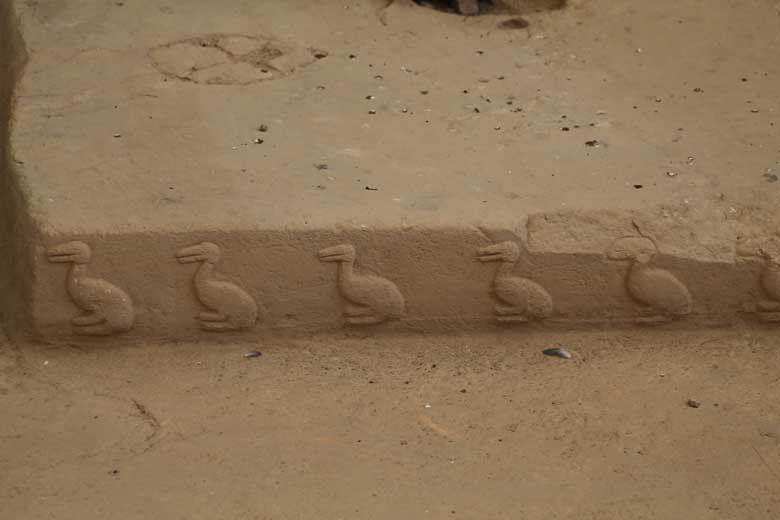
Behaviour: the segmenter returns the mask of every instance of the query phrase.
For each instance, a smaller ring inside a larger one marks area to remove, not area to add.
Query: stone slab
[[[394,284],[377,298],[388,305],[402,296],[403,313],[379,330],[473,329],[496,325],[495,265],[478,262],[478,249],[510,240],[521,250],[514,272],[542,285],[554,303],[545,324],[632,323],[649,311],[628,293],[627,263],[611,261],[606,254],[622,237],[640,238],[653,249],[647,264],[674,274],[691,295],[687,323],[729,323],[748,315],[768,296],[759,278],[768,263],[759,252],[777,230],[780,153],[776,123],[780,100],[780,66],[773,51],[780,43],[775,5],[739,6],[727,1],[638,2],[572,1],[562,10],[526,14],[528,28],[504,23],[511,14],[462,18],[405,2],[357,2],[336,8],[313,2],[172,0],[105,3],[97,1],[16,2],[13,6],[29,58],[17,85],[6,180],[18,188],[15,213],[30,219],[29,231],[15,233],[14,244],[31,259],[16,269],[29,330],[43,339],[75,338],[72,318],[89,305],[66,286],[68,267],[51,263],[51,247],[79,241],[90,247],[89,276],[123,320],[129,307],[133,326],[122,337],[192,338],[203,334],[197,315],[208,307],[193,287],[194,264],[180,264],[176,252],[204,241],[219,246],[218,272],[234,285],[222,289],[242,302],[230,312],[253,314],[247,299],[256,302],[258,323],[241,333],[311,332],[344,327],[345,300],[336,283],[336,265],[320,262],[319,250],[344,243],[355,247],[357,273],[379,275]],[[720,44],[725,31],[738,43],[725,52]],[[749,260],[737,253],[743,241],[752,252]]]

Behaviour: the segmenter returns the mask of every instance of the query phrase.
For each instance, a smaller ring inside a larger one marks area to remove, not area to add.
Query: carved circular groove
[[[149,54],[153,66],[165,76],[183,81],[213,85],[245,85],[286,76],[328,55],[325,51],[282,43],[270,38],[236,34],[210,34],[167,43],[152,49]]]

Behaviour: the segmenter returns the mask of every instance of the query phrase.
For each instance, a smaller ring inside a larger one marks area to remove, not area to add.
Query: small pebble
[[[376,110],[372,109],[367,112],[372,115],[376,114]]]
[[[498,24],[498,28],[506,30],[515,29],[522,29],[526,28],[530,25],[528,21],[521,17],[517,17],[512,19],[504,20]]]
[[[551,348],[543,350],[543,354],[548,356],[559,357],[565,359],[571,359],[573,354],[564,348],[557,347],[555,348]]]
[[[244,354],[245,359],[246,358],[256,358],[262,356],[262,353],[258,351],[251,351]]]
[[[687,405],[688,406],[692,408],[699,408],[701,404],[699,402],[692,399],[688,399],[686,403]]]
[[[256,138],[252,141],[256,144],[262,144],[264,141],[265,140],[258,138]]]
[[[671,177],[675,177],[679,174],[677,172],[671,171],[667,171],[666,174],[667,176]]]
[[[268,127],[266,124],[262,124],[258,127],[258,131],[261,132],[266,132],[268,131]]]

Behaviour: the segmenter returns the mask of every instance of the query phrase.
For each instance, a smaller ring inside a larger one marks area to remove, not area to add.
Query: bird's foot
[[[505,305],[498,305],[494,307],[495,314],[498,316],[518,316],[523,314],[522,310],[518,307]]]
[[[494,309],[497,321],[502,322],[524,323],[530,321],[523,311],[519,307],[503,305],[496,305]]]
[[[236,325],[230,322],[226,321],[201,321],[200,326],[202,330],[209,332],[219,332],[234,331],[239,329]]]
[[[369,307],[352,304],[346,304],[344,308],[344,313],[348,318],[367,317],[372,316],[375,312]]]
[[[496,316],[496,320],[501,323],[527,323],[531,321],[526,316],[518,314],[519,315],[506,315]]]
[[[753,310],[758,320],[769,323],[780,322],[780,302],[771,300],[764,300],[756,303],[755,307]]]
[[[115,331],[111,326],[106,323],[94,325],[76,326],[74,328],[74,333],[78,335],[89,336],[105,336],[113,334]]]
[[[197,315],[199,320],[205,322],[222,322],[227,321],[228,317],[226,315],[214,312],[201,312]]]
[[[346,316],[345,319],[346,323],[350,325],[367,325],[378,324],[384,322],[386,318],[384,316],[374,315],[370,315],[368,316]]]
[[[780,311],[780,302],[767,300],[763,300],[765,301],[760,301],[756,304],[756,308],[757,312],[771,312]]]
[[[666,323],[673,321],[676,317],[668,315],[648,315],[644,316],[639,316],[634,319],[634,324],[641,326],[651,326]]]
[[[76,327],[83,327],[97,325],[105,321],[105,317],[99,314],[94,313],[75,316],[70,322]]]

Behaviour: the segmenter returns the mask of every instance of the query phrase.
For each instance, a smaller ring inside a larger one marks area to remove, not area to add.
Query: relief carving
[[[103,279],[90,276],[88,272],[88,265],[92,256],[91,248],[85,242],[73,241],[49,248],[47,252],[48,260],[53,263],[71,263],[67,278],[67,291],[72,301],[84,313],[71,319],[75,334],[81,335],[104,336],[129,331],[134,323],[134,311],[131,299],[122,289]]]
[[[404,297],[394,283],[382,277],[366,274],[358,274],[354,272],[354,265],[356,257],[355,247],[349,244],[343,244],[318,251],[319,259],[324,262],[338,262],[338,287],[342,298],[346,300],[345,309],[345,319],[348,324],[357,325],[368,325],[381,323],[390,319],[398,319],[403,315],[405,307]]]
[[[649,238],[640,236],[627,236],[619,239],[613,243],[607,253],[607,258],[616,261],[627,262],[629,266],[625,279],[626,290],[632,299],[646,307],[647,312],[641,321],[653,322],[679,318],[688,314],[692,311],[692,297],[687,287],[673,274],[667,270],[651,266],[652,259],[658,254],[658,249],[655,243]]]
[[[757,258],[763,260],[763,267],[759,279],[759,284],[767,299],[757,302],[755,311],[762,320],[771,322],[780,321],[780,237],[775,236],[764,240],[754,240],[738,243],[737,252],[739,256],[747,258]]]
[[[479,260],[483,262],[500,262],[493,283],[493,292],[495,296],[501,303],[495,307],[496,320],[503,322],[525,322],[542,320],[550,316],[553,311],[553,303],[552,298],[546,289],[532,280],[512,274],[520,255],[520,248],[516,242],[506,241],[478,249]]]
[[[247,330],[254,326],[258,318],[258,308],[254,299],[243,289],[237,285],[225,279],[216,270],[216,265],[219,261],[221,254],[220,246],[209,242],[202,243],[181,249],[175,255],[181,264],[200,263],[193,280],[196,295],[201,304],[209,310],[198,314],[198,319],[203,330],[217,332]]]

